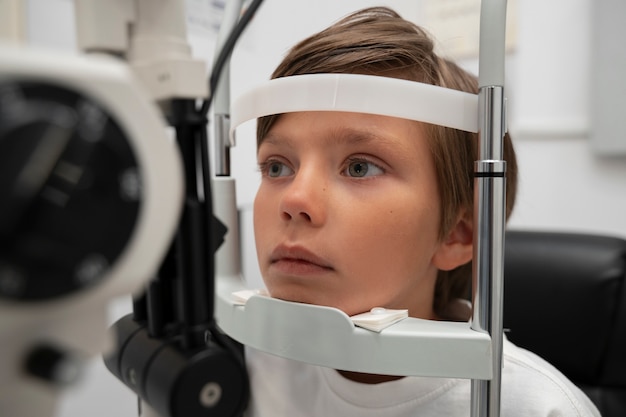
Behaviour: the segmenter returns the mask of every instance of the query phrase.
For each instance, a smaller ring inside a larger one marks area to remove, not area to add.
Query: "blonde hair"
[[[315,73],[353,73],[391,77],[431,84],[473,93],[478,93],[478,85],[476,77],[462,69],[458,65],[435,54],[433,41],[427,33],[417,25],[403,19],[394,11],[385,7],[374,7],[355,12],[322,31],[300,42],[291,49],[273,73],[272,78]],[[440,239],[444,238],[458,220],[459,214],[464,212],[471,217],[473,210],[473,164],[478,158],[478,138],[476,134],[430,124],[424,124],[435,166],[442,212],[439,228]],[[434,307],[435,313],[442,314],[451,299],[468,297],[471,284],[471,262],[450,271],[439,271],[435,292]],[[507,162],[507,219],[511,212],[515,201],[517,179],[517,164],[511,140],[508,134],[504,137],[504,158]],[[261,143],[280,114],[259,118],[257,126],[257,145]]]

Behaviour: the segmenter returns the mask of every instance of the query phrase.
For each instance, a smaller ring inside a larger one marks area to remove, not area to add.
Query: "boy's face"
[[[367,311],[374,307],[409,309],[412,317],[434,318],[432,307],[439,255],[445,245],[439,239],[440,204],[433,160],[419,123],[392,117],[340,112],[303,112],[284,114],[276,122],[258,149],[262,180],[254,203],[254,225],[260,269],[270,294],[277,298],[338,308],[351,315]]]

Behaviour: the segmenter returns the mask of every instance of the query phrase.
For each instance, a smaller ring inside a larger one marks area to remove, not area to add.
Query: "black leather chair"
[[[582,389],[598,407],[603,417],[626,417],[626,240],[612,237],[581,234],[522,231],[508,231],[505,240],[504,327],[508,337],[512,342],[537,354],[551,363]]]

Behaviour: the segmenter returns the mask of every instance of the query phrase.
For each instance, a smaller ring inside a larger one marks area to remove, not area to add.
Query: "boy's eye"
[[[363,160],[354,160],[350,161],[346,170],[346,175],[358,178],[362,177],[375,176],[383,174],[384,172],[381,168],[374,164],[374,163]]]
[[[280,162],[276,161],[270,161],[262,165],[262,172],[269,177],[273,178],[287,176],[293,174],[293,170],[286,165]]]

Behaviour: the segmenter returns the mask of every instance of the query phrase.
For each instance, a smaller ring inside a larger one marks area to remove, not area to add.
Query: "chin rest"
[[[586,393],[597,406],[603,417],[626,417],[626,240],[607,236],[552,232],[508,231],[505,238],[504,297],[504,327],[508,337],[512,342],[537,354],[555,366]]]

